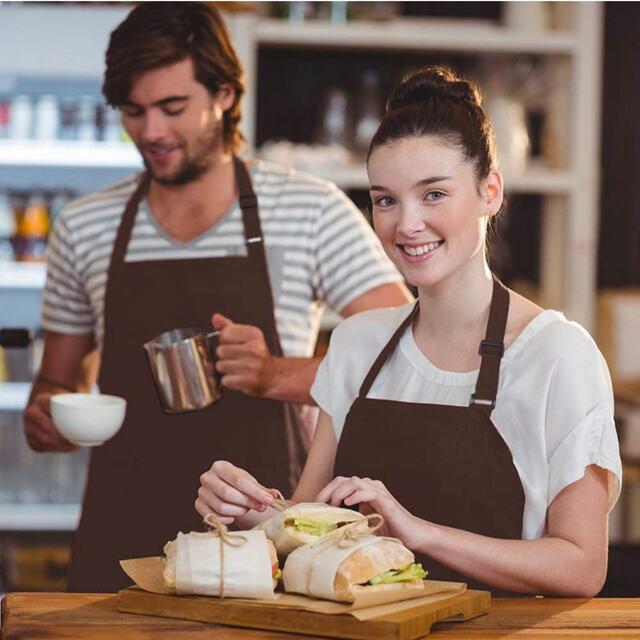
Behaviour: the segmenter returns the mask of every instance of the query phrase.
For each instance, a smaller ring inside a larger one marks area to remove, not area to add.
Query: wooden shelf
[[[77,528],[80,514],[80,504],[0,504],[0,531],[72,531]]]
[[[0,264],[0,289],[33,289],[38,290],[42,289],[45,283],[46,275],[46,271],[44,263],[31,263],[10,262]]]
[[[533,168],[523,173],[517,174],[505,173],[505,185],[508,193],[528,193],[544,195],[569,195],[574,185],[573,175],[566,171],[557,171],[537,168]],[[343,189],[368,189],[368,182],[366,166],[362,164],[334,168],[300,169],[313,175],[333,182]]]
[[[62,141],[9,140],[1,140],[0,145],[0,166],[25,167],[59,167],[109,169],[118,168],[133,169],[140,168],[142,164],[140,157],[134,145],[130,143]]]
[[[256,31],[257,43],[263,45],[306,47],[365,48],[371,50],[414,50],[451,51],[466,52],[475,56],[478,52],[487,53],[541,54],[553,54],[570,55],[577,49],[577,37],[571,32],[517,30],[476,20],[400,19],[387,22],[353,21],[344,24],[321,21],[292,22],[275,19],[258,20]]]

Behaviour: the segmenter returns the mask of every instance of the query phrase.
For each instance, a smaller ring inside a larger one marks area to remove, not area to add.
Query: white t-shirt
[[[501,363],[498,393],[491,419],[509,447],[525,493],[522,539],[535,539],[546,535],[545,521],[548,507],[563,488],[582,478],[586,466],[594,464],[610,471],[609,508],[613,507],[620,493],[622,470],[613,416],[613,392],[607,365],[591,337],[578,323],[568,321],[560,312],[546,310],[532,320],[506,350]],[[412,303],[393,309],[378,309],[358,314],[341,323],[332,334],[329,350],[318,371],[311,393],[318,404],[331,417],[339,440],[349,410],[369,369],[393,333],[411,311]],[[478,372],[451,372],[436,368],[418,348],[410,327],[405,332],[373,384],[367,397],[408,402],[467,406],[475,388]]]
[[[294,357],[309,357],[314,351],[322,309],[327,305],[339,312],[365,292],[384,284],[402,282],[402,278],[385,254],[373,230],[359,210],[335,185],[269,162],[255,161],[250,166],[252,182],[258,201],[268,269],[273,293],[275,320],[284,355]],[[108,269],[115,238],[125,206],[138,183],[138,174],[70,203],[56,221],[49,241],[47,261],[47,278],[43,299],[42,327],[50,331],[75,335],[94,333],[100,345],[104,332],[104,300]],[[140,206],[127,250],[126,261],[169,260],[247,255],[240,208],[236,200],[222,219],[208,231],[186,244],[171,238],[155,220],[145,199]]]

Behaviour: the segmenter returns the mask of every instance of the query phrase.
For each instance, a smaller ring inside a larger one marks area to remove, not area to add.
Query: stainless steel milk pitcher
[[[171,414],[193,411],[209,406],[220,398],[222,393],[220,378],[215,369],[215,352],[218,342],[218,331],[206,334],[199,328],[179,328],[162,333],[144,344],[151,370],[164,411]]]

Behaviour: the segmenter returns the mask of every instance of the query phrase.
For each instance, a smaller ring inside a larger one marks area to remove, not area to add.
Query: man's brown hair
[[[115,108],[126,103],[134,80],[142,73],[179,62],[189,57],[193,60],[195,78],[214,95],[224,83],[230,85],[235,89],[235,102],[223,115],[223,137],[226,150],[236,151],[243,139],[238,127],[241,117],[240,104],[244,89],[242,68],[231,43],[226,26],[218,10],[209,2],[143,2],[134,9],[112,33],[106,55],[106,68],[103,86],[103,92],[108,103]]]

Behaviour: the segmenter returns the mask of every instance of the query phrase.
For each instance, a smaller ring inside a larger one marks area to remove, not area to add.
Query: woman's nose
[[[424,229],[426,225],[426,222],[421,214],[412,207],[404,207],[401,211],[397,226],[397,230],[404,235],[411,235]]]

